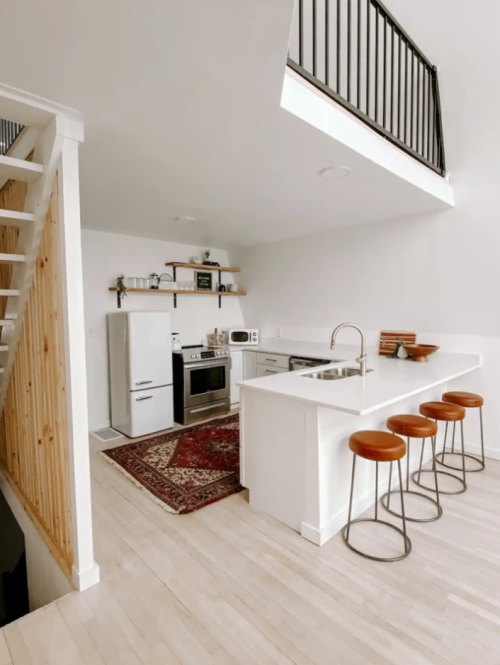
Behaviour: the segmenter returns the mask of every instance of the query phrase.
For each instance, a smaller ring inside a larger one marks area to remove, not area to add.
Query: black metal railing
[[[9,150],[20,134],[24,127],[23,125],[2,119],[0,119],[0,155],[6,155]]]
[[[297,0],[288,60],[288,65],[320,90],[342,105],[387,139],[441,175],[446,173],[442,123],[437,70],[379,0]]]

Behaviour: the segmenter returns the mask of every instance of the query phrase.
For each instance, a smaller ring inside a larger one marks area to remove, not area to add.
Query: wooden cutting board
[[[417,336],[416,332],[400,331],[381,331],[380,342],[379,355],[391,355],[396,349],[397,342],[402,340],[407,343],[415,343]]]

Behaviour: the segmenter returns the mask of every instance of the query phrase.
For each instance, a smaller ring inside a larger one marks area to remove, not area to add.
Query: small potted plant
[[[121,274],[118,277],[116,281],[117,287],[117,304],[118,308],[121,308],[121,302],[123,298],[127,296],[127,288],[125,284],[125,275]]]

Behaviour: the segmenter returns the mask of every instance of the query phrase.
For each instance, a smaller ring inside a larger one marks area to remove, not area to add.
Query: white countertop
[[[429,357],[429,363],[420,363],[407,360],[392,359],[378,355],[378,348],[368,348],[367,369],[373,370],[364,377],[356,376],[334,381],[323,381],[304,377],[311,369],[288,372],[237,383],[241,388],[279,395],[356,415],[364,415],[473,371],[481,366],[481,360],[479,355],[438,352]],[[240,349],[343,361],[334,363],[333,367],[359,367],[355,360],[360,354],[359,346],[339,345],[332,351],[327,344],[299,342],[278,338],[262,340],[258,346],[232,347],[236,350]]]

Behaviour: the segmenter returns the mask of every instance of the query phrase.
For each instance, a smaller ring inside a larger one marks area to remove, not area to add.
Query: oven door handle
[[[210,362],[203,362],[191,364],[191,363],[184,365],[185,369],[191,369],[211,367],[221,366],[225,367],[229,366],[229,358],[227,358],[222,360]]]

